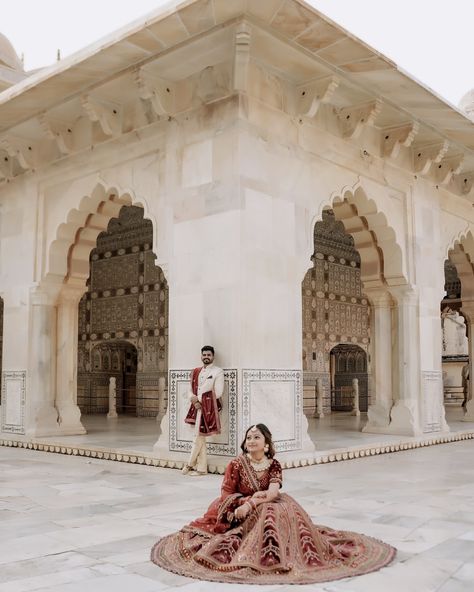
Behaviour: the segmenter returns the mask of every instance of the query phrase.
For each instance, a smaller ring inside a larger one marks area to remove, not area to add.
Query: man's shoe
[[[182,469],[181,471],[183,475],[185,475],[189,473],[192,469],[192,467],[190,465],[186,464],[184,464]]]
[[[203,476],[207,475],[207,472],[202,472],[194,470],[193,470],[186,474],[188,474],[188,476]]]

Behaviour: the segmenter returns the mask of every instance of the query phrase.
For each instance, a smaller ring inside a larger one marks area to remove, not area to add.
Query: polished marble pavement
[[[152,450],[160,432],[160,424],[153,418],[145,418],[122,415],[115,419],[109,421],[105,415],[83,415],[81,419],[87,431],[85,435],[34,438],[33,441],[94,450],[106,450],[126,454],[137,454],[153,456]],[[426,434],[417,438],[393,435],[364,433],[360,431],[367,421],[366,414],[362,413],[360,417],[353,416],[349,413],[333,413],[322,419],[308,418],[309,435],[315,446],[318,455],[328,455],[333,452],[407,442],[416,442],[429,439],[437,434]],[[452,434],[467,432],[474,433],[474,423],[461,421],[463,412],[460,406],[447,408],[447,418]],[[18,441],[26,441],[27,437],[15,436]],[[11,439],[12,435],[0,434],[7,439]]]
[[[246,586],[214,584],[185,578],[164,571],[148,562],[150,548],[157,538],[175,530],[204,511],[210,501],[218,494],[221,476],[211,475],[192,479],[175,470],[53,454],[16,448],[0,447],[0,592],[123,592],[150,592],[177,588],[185,592],[211,591],[282,590],[294,591],[299,589],[334,592],[473,592],[474,585],[474,440],[467,440],[446,445],[427,447],[344,462],[284,470],[284,490],[295,497],[309,512],[314,521],[332,527],[358,531],[381,538],[399,549],[397,560],[381,571],[356,578],[312,586]]]

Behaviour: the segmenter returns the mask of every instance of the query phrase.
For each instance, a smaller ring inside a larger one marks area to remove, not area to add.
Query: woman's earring
[[[264,446],[264,451],[266,454],[269,450],[269,446],[268,444]]]

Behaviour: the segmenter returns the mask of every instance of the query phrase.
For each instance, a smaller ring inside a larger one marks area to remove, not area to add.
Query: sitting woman
[[[279,462],[274,457],[275,452],[270,431],[263,423],[248,428],[242,447],[243,454],[231,461],[225,472],[220,498],[213,501],[205,515],[186,526],[180,531],[161,539],[152,549],[152,561],[167,570],[193,578],[222,582],[270,584],[303,584],[323,582],[368,573],[391,563],[396,550],[385,543],[364,535],[343,531],[337,531],[324,526],[315,525],[300,505],[289,494],[281,493],[282,471]]]

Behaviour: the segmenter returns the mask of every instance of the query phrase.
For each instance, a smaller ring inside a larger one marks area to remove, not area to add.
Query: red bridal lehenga
[[[363,574],[377,570],[391,562],[397,550],[387,544],[362,534],[337,530],[314,524],[301,506],[290,496],[283,492],[276,501],[260,504],[241,523],[234,520],[234,511],[256,492],[267,490],[271,482],[278,482],[281,486],[282,474],[280,463],[274,459],[268,469],[262,472],[256,472],[245,455],[240,455],[227,466],[222,486],[221,497],[212,502],[204,516],[194,521],[178,532],[161,539],[152,549],[151,558],[154,563],[169,571],[192,578],[230,583],[275,584],[304,584],[324,582]]]

